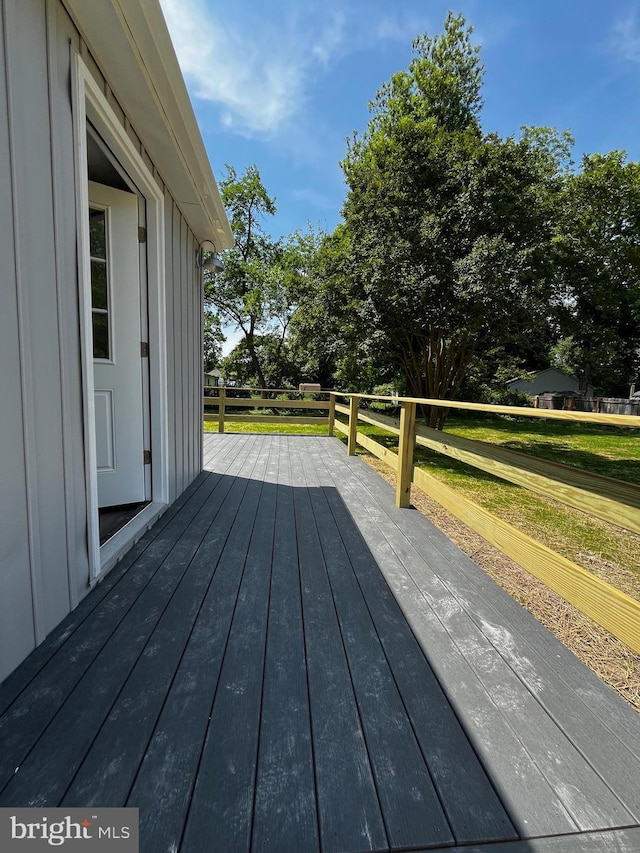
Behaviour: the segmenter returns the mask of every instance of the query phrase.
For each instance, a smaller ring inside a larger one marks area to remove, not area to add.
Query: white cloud
[[[640,32],[636,15],[631,11],[624,17],[619,17],[614,23],[611,29],[610,38],[610,46],[614,54],[620,59],[636,63],[640,63]]]
[[[301,109],[310,83],[319,70],[327,65],[340,49],[344,33],[344,14],[320,9],[315,18],[303,13],[299,6],[287,9],[285,3],[267,17],[259,17],[244,9],[242,19],[234,19],[227,6],[223,18],[201,0],[160,0],[182,70],[196,97],[218,104],[221,109],[221,121],[225,127],[241,135],[270,137],[282,130]]]
[[[305,202],[320,210],[334,210],[339,207],[342,196],[332,197],[327,193],[318,191],[309,186],[305,188],[292,190],[291,197],[296,201],[300,201]]]
[[[424,16],[404,12],[400,9],[395,9],[393,13],[386,13],[370,24],[370,35],[374,41],[387,41],[405,43],[409,46],[417,36],[429,29],[429,24]]]

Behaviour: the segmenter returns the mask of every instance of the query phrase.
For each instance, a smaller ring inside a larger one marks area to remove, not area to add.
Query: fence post
[[[335,394],[332,392],[330,392],[329,397],[329,404],[328,427],[328,434],[330,437],[334,436],[335,410]]]
[[[400,428],[396,485],[396,507],[401,508],[410,507],[411,487],[413,472],[413,459],[415,439],[416,402],[403,402],[400,417]]]
[[[218,433],[224,433],[225,411],[225,404],[226,390],[223,386],[218,389]]]
[[[348,440],[348,455],[351,456],[355,455],[357,443],[357,433],[358,411],[360,400],[360,396],[351,396],[349,404],[349,425]]]

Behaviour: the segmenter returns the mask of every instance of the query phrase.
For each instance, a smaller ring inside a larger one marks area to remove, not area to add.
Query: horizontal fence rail
[[[396,503],[398,507],[409,507],[412,484],[436,501],[537,578],[608,630],[636,652],[640,653],[640,603],[566,558],[543,545],[414,465],[414,449],[416,444],[455,459],[534,492],[553,499],[635,533],[640,533],[640,487],[481,441],[465,439],[415,423],[417,405],[537,418],[544,418],[640,429],[640,416],[607,414],[458,402],[407,397],[332,393],[333,406],[330,412],[330,429],[344,433],[348,439],[348,454],[353,455],[358,444],[388,465],[396,474]],[[399,437],[398,451],[391,449],[358,431],[358,421],[375,425]],[[383,401],[400,407],[400,419],[359,409],[362,399]],[[347,417],[347,423],[335,418],[336,413]],[[347,401],[348,405],[338,402],[337,397]]]
[[[293,389],[272,389],[221,387],[214,386],[207,389],[217,394],[203,397],[203,407],[210,407],[216,409],[216,415],[204,415],[205,420],[218,421],[218,432],[223,433],[227,422],[246,423],[264,423],[302,425],[324,425],[329,427],[329,435],[333,435],[333,411],[334,399],[329,398],[329,391],[297,391]],[[296,415],[267,413],[263,411],[244,413],[229,411],[234,409],[267,410],[301,410],[305,412],[318,412],[318,414]],[[295,396],[291,399],[281,399],[284,394]],[[249,393],[247,397],[233,396],[233,394]],[[272,399],[269,395],[279,394],[281,397]],[[323,399],[312,399],[323,396]]]

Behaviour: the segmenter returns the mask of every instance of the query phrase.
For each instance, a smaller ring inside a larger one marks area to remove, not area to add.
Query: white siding
[[[83,55],[147,164],[152,165],[135,130],[135,120],[127,120],[58,0],[0,0],[0,367],[2,397],[0,419],[0,679],[4,678],[88,591],[87,517],[79,333],[73,124],[70,97],[70,44]],[[171,194],[165,190],[165,208],[170,500],[178,496],[201,469],[200,384],[201,364],[200,347],[201,299],[195,261],[196,242]]]

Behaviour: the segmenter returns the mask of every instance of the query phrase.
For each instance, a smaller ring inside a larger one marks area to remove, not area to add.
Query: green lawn
[[[640,574],[640,537],[554,501],[531,493],[525,489],[498,479],[477,469],[418,446],[415,453],[416,464],[467,497],[585,568],[600,573],[601,564],[608,562]],[[538,421],[495,417],[470,420],[458,417],[448,420],[445,431],[467,438],[502,444],[511,448],[554,461],[562,462],[614,478],[640,484],[640,432],[568,422]],[[375,426],[360,424],[358,429],[388,447],[397,448],[397,437]]]
[[[289,424],[269,423],[232,422],[225,422],[225,432],[230,433],[262,433],[285,434],[316,435],[328,435],[328,427],[324,425]],[[216,416],[215,420],[209,421],[205,420],[203,426],[204,432],[218,432],[218,422]]]
[[[597,424],[583,424],[566,421],[541,421],[523,418],[502,418],[494,416],[471,421],[465,418],[449,418],[444,431],[468,438],[498,444],[552,461],[563,463],[600,474],[640,485],[640,430],[601,426]]]

